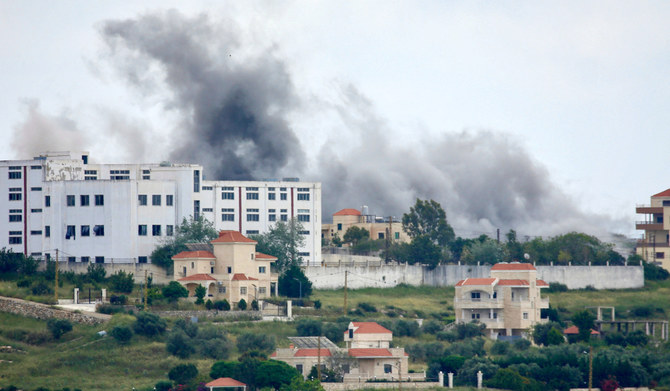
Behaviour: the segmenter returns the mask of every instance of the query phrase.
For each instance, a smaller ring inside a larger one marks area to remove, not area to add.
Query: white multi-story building
[[[184,217],[203,216],[213,222],[217,230],[235,230],[247,235],[267,232],[275,222],[297,218],[304,228],[305,245],[299,250],[304,262],[313,264],[321,261],[321,184],[313,182],[301,182],[292,177],[279,181],[204,181],[202,166],[195,164],[89,164],[87,153],[63,152],[47,152],[31,160],[0,161],[0,213],[5,222],[0,229],[0,247],[36,257],[54,257],[57,249],[61,262],[150,263],[150,254],[167,236],[171,236]]]

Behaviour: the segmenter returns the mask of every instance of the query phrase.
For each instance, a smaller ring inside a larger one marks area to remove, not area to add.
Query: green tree
[[[580,341],[588,341],[590,338],[591,330],[594,326],[595,317],[588,310],[584,310],[574,314],[571,319],[573,323],[578,327],[579,333],[577,339]]]
[[[343,237],[344,242],[350,244],[354,246],[358,244],[360,241],[365,240],[370,238],[370,232],[364,228],[361,228],[357,226],[352,226],[348,228]]]
[[[139,312],[136,316],[136,320],[133,326],[135,333],[146,336],[150,337],[164,333],[167,326],[166,321],[154,314],[149,313],[145,312]]]
[[[247,304],[245,300],[243,299],[241,299],[237,304],[238,309],[243,311],[246,310],[247,306]]]
[[[279,389],[283,386],[290,384],[296,377],[302,377],[300,373],[293,367],[281,361],[272,360],[258,362],[255,369],[255,374],[252,385],[257,388],[270,387],[273,389]]]
[[[469,247],[469,256],[461,258],[465,263],[472,264],[496,263],[509,260],[509,255],[505,246],[498,242],[485,236],[472,243]]]
[[[69,320],[52,318],[47,321],[47,328],[53,337],[53,338],[57,340],[61,338],[61,336],[72,330],[72,324]]]
[[[280,295],[290,297],[299,297],[302,293],[302,297],[309,297],[312,292],[312,284],[305,275],[300,267],[296,266],[292,266],[279,276],[278,282],[279,286],[278,289]]]
[[[130,327],[120,325],[122,326],[117,326],[113,328],[110,332],[110,334],[118,343],[123,345],[129,343],[132,338],[132,331]]]
[[[280,391],[325,391],[318,380],[305,380],[300,376],[293,378],[290,384],[285,384],[281,386]]]
[[[212,365],[210,372],[210,378],[215,379],[225,377],[237,378],[238,373],[238,369],[241,364],[240,362],[232,361],[218,361]]]
[[[277,270],[281,273],[294,266],[300,265],[301,261],[298,249],[305,244],[304,234],[299,233],[305,229],[295,217],[287,222],[280,221],[275,223],[267,233],[259,235],[252,235],[251,238],[257,242],[256,247],[256,251],[277,257],[276,266]]]
[[[454,239],[454,233],[453,228],[447,223],[446,213],[439,203],[433,200],[424,200],[417,199],[415,205],[410,208],[410,212],[403,215],[402,220],[402,224],[403,228],[412,239],[421,236],[426,236],[434,243],[442,247],[444,247]]]
[[[197,299],[195,303],[199,305],[204,304],[204,300],[203,299],[205,296],[207,292],[206,288],[200,284],[195,288],[195,295]]]
[[[131,293],[133,289],[134,283],[133,277],[133,273],[127,273],[122,270],[120,270],[115,273],[109,277],[109,282],[112,290],[118,292],[127,293]]]
[[[183,359],[190,357],[196,351],[190,337],[183,331],[178,329],[171,332],[167,339],[166,344],[166,350],[171,354]]]
[[[173,264],[172,257],[177,254],[188,249],[186,243],[207,243],[219,236],[212,222],[201,216],[196,220],[191,215],[188,219],[184,218],[181,223],[176,229],[175,235],[170,237],[165,237],[162,243],[156,247],[150,256],[152,263],[164,268],[171,273],[173,269]]]
[[[318,336],[322,335],[322,328],[323,324],[320,320],[307,318],[301,318],[296,325],[296,330],[299,336]]]
[[[168,374],[168,378],[177,384],[187,384],[198,375],[198,370],[194,364],[179,364],[171,369]]]
[[[87,278],[91,281],[97,282],[98,283],[103,282],[106,276],[106,270],[103,265],[99,264],[89,264],[87,270]]]
[[[240,353],[244,353],[254,351],[267,352],[269,353],[275,349],[275,341],[274,336],[265,334],[244,333],[237,338],[237,348]]]
[[[188,290],[184,287],[177,281],[171,281],[168,285],[162,288],[162,295],[170,302],[176,302],[179,298],[183,298],[188,297]]]

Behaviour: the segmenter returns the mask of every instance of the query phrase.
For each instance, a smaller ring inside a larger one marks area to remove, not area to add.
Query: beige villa
[[[545,281],[537,279],[537,270],[532,264],[526,263],[513,262],[495,264],[491,269],[490,278],[469,278],[459,281],[455,288],[454,308],[457,322],[462,323],[477,321],[485,325],[489,336],[494,339],[501,337],[527,337],[530,327],[548,320],[541,317],[541,309],[549,307],[548,299],[541,298],[540,290],[549,286]]]
[[[342,239],[347,230],[353,226],[367,230],[370,234],[370,239],[376,240],[389,238],[394,241],[409,242],[410,238],[403,229],[401,221],[395,221],[372,215],[365,214],[358,210],[349,208],[343,209],[333,214],[333,220],[332,224],[322,224],[322,239],[331,240],[336,236]]]
[[[323,366],[333,368],[338,360],[346,360],[347,364],[338,366],[344,369],[344,382],[354,382],[376,379],[397,380],[401,375],[404,380],[421,381],[425,380],[425,373],[408,373],[408,363],[409,355],[405,353],[404,348],[395,348],[389,347],[393,336],[391,331],[374,322],[351,322],[344,334],[345,348],[339,348],[322,336],[322,345],[328,348],[309,348],[292,345],[288,348],[279,348],[270,358],[283,361],[292,366],[296,367],[304,376],[308,375],[312,367],[320,361]]]
[[[261,299],[277,294],[278,274],[272,272],[273,264],[277,259],[272,256],[260,253],[255,251],[256,241],[248,238],[236,231],[223,230],[219,232],[219,237],[210,242],[209,250],[185,251],[174,256],[174,279],[187,288],[190,296],[194,296],[196,286],[201,285],[207,289],[207,297],[219,300],[226,299],[232,304],[236,303],[243,299],[248,303],[256,299]]]
[[[646,262],[653,263],[662,267],[667,270],[670,270],[670,188],[664,191],[651,196],[649,205],[638,205],[636,208],[636,213],[644,215],[644,220],[640,221],[636,221],[636,229],[644,231],[643,238],[637,242],[636,253],[644,258]]]

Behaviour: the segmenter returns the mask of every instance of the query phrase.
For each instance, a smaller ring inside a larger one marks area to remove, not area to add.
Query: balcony
[[[663,214],[663,207],[654,207],[647,205],[637,205],[636,208],[636,213],[639,214]]]
[[[456,298],[454,301],[454,305],[462,309],[482,309],[499,308],[503,308],[504,304],[503,300],[495,299],[473,299],[469,298],[463,299]]]
[[[636,226],[636,230],[643,230],[660,231],[664,229],[663,227],[663,223],[659,223],[648,221],[637,221],[635,222]]]
[[[669,243],[658,242],[654,243],[651,239],[647,240],[643,239],[641,239],[637,241],[637,247],[658,248],[666,248],[670,247]]]

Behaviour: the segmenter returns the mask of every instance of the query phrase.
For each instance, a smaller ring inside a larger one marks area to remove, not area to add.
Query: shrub
[[[239,309],[243,311],[246,310],[247,306],[246,300],[242,299],[237,303],[238,310]]]
[[[175,321],[174,328],[175,329],[179,329],[183,331],[187,336],[191,338],[195,338],[197,336],[198,332],[198,326],[195,324],[191,322],[184,319],[179,319]]]
[[[395,322],[393,333],[398,336],[402,336],[415,337],[419,335],[421,330],[418,325],[415,321],[407,321],[402,319]]]
[[[344,331],[347,327],[341,327],[336,324],[331,323],[327,323],[322,326],[323,335],[331,341],[337,343],[343,341]]]
[[[204,304],[204,300],[203,299],[207,293],[207,289],[203,286],[202,285],[198,285],[195,289],[195,295],[197,299],[194,304],[200,305]]]
[[[436,338],[440,341],[442,341],[453,342],[457,340],[457,334],[451,331],[441,331],[436,334]]]
[[[549,284],[549,288],[547,288],[547,292],[564,292],[568,291],[567,285],[561,283],[555,282],[553,282]]]
[[[303,318],[298,321],[296,325],[296,329],[299,336],[318,336],[322,334],[322,322],[315,319]]]
[[[22,288],[26,288],[30,286],[32,282],[32,279],[28,278],[22,278],[16,282],[17,287]]]
[[[47,327],[53,338],[57,340],[61,338],[61,336],[68,332],[72,330],[72,324],[69,320],[52,318],[47,321]]]
[[[103,265],[99,264],[90,264],[87,269],[87,273],[86,275],[88,279],[94,282],[100,283],[105,280],[106,274],[106,270]]]
[[[251,303],[251,309],[255,311],[258,311],[259,309],[259,305],[257,300],[253,300]]]
[[[156,383],[154,389],[157,391],[170,391],[172,387],[172,383],[169,381],[158,381],[160,382]]]
[[[484,335],[484,331],[486,327],[485,325],[477,322],[473,322],[471,323],[460,323],[456,325],[456,333],[459,339],[471,338]]]
[[[358,303],[358,309],[359,307],[362,311],[369,312],[377,312],[377,309],[373,304],[365,302],[362,302]]]
[[[185,359],[191,356],[191,354],[195,353],[195,348],[194,348],[190,338],[180,329],[175,329],[168,337],[166,343],[166,350],[171,354],[183,359]]]
[[[222,300],[219,300],[214,302],[214,308],[217,310],[224,311],[228,311],[232,308],[231,307],[229,303],[226,299]]]
[[[518,350],[527,350],[531,345],[531,341],[528,340],[524,338],[521,338],[514,341],[513,346]]]
[[[422,331],[428,334],[434,335],[441,331],[443,328],[442,324],[439,321],[435,320],[428,320],[423,323],[422,327]]]
[[[119,270],[109,278],[109,282],[112,290],[119,292],[127,293],[131,293],[133,289],[134,283],[133,277],[133,273],[127,273],[123,270]]]
[[[263,334],[258,334],[246,333],[241,335],[237,339],[237,348],[240,353],[244,353],[256,350],[263,352],[272,352],[275,348],[275,341],[274,336]]]
[[[179,298],[183,298],[188,297],[188,290],[177,281],[171,281],[168,285],[162,288],[162,294],[170,303],[176,302]]]
[[[100,304],[96,306],[96,312],[98,312],[104,314],[108,314],[110,315],[120,313],[125,313],[124,308],[114,305],[102,304]]]
[[[179,364],[171,369],[168,374],[168,378],[177,384],[187,384],[198,375],[198,370],[194,364]]]
[[[145,312],[141,312],[136,315],[137,319],[133,327],[134,331],[138,334],[150,337],[164,333],[166,329],[166,322],[162,319],[156,315],[149,313]]]
[[[127,304],[127,296],[123,295],[115,296],[117,295],[114,295],[110,296],[110,303],[114,305],[123,305]]]
[[[508,342],[500,341],[496,341],[491,347],[491,354],[498,355],[506,355],[510,349],[510,345]]]
[[[43,280],[37,280],[33,285],[31,289],[31,292],[35,295],[48,295],[53,294],[53,290],[50,285],[49,285]]]
[[[222,336],[219,338],[215,338],[206,340],[202,339],[198,339],[198,350],[204,357],[221,360],[229,358],[231,347],[231,343],[226,337]]]
[[[110,332],[110,334],[118,343],[123,344],[127,344],[131,340],[132,336],[132,331],[130,327],[126,326],[118,326],[113,328]]]
[[[314,308],[316,309],[320,309],[322,305],[322,304],[320,300],[315,300],[314,303]]]
[[[210,310],[214,308],[214,304],[211,299],[208,299],[205,303],[205,308],[208,310]]]

